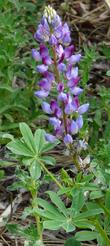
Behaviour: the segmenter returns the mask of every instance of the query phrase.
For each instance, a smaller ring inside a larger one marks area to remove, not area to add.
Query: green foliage
[[[64,245],[65,246],[81,246],[80,242],[79,242],[73,237],[69,237],[71,238],[67,239]]]
[[[86,89],[87,82],[89,81],[90,71],[92,67],[93,62],[96,61],[97,57],[98,59],[98,55],[96,51],[96,47],[94,46],[93,46],[90,48],[89,48],[86,46],[84,46],[84,56],[80,64],[81,74],[81,80],[82,86]]]
[[[48,165],[54,165],[55,163],[55,159],[41,154],[44,154],[45,150],[49,150],[53,148],[54,146],[58,144],[57,140],[56,143],[50,145],[45,139],[44,134],[45,136],[45,131],[40,129],[36,130],[34,135],[33,135],[31,130],[27,124],[25,123],[20,123],[20,129],[22,136],[23,137],[19,140],[20,139],[15,139],[8,143],[7,148],[13,153],[21,157],[24,165],[28,167],[31,177],[36,180],[37,179],[39,179],[41,175],[42,163],[42,162]]]

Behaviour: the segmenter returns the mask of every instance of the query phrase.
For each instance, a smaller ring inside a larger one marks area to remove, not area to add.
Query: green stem
[[[107,235],[105,231],[102,227],[98,221],[94,221],[96,222],[94,224],[97,230],[100,234],[104,240],[106,242],[107,246],[110,246],[110,240]]]
[[[40,241],[41,240],[42,242],[42,230],[41,226],[40,217],[39,215],[35,215],[35,217],[37,228],[37,233]],[[32,192],[31,190],[32,202],[32,207],[35,208],[33,209],[38,208],[37,199],[37,192],[34,191],[34,188]],[[35,200],[36,198],[36,202],[35,204]]]
[[[46,167],[43,163],[43,162],[40,161],[40,163],[45,172],[46,172],[57,185],[59,188],[63,188],[63,187],[55,177]]]
[[[78,172],[82,171],[81,170],[81,168],[76,156],[74,154],[72,157],[73,163],[76,167]]]
[[[57,83],[60,83],[60,76],[59,72],[57,68],[57,60],[55,48],[53,45],[52,50],[53,54],[54,68],[54,75],[55,73]]]

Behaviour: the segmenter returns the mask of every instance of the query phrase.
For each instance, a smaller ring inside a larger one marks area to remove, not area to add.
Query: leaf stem
[[[41,240],[42,242],[42,231],[40,217],[39,215],[35,215],[35,217],[37,228],[37,233],[40,241]],[[32,201],[32,207],[35,208],[33,209],[38,208],[37,199],[37,193],[33,188],[33,191],[31,191]],[[34,205],[34,201],[36,198],[36,202]]]
[[[96,220],[94,224],[97,230],[100,234],[106,243],[108,245],[106,246],[110,246],[110,240],[107,235],[105,231],[97,220]]]
[[[46,172],[57,185],[59,188],[63,188],[63,187],[60,183],[55,177],[46,167],[43,162],[40,161],[40,163],[45,172]]]

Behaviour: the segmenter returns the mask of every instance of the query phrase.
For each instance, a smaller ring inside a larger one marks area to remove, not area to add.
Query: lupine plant
[[[89,104],[87,103],[80,105],[79,96],[84,90],[78,86],[80,78],[78,74],[78,67],[76,64],[81,60],[81,54],[74,54],[74,47],[71,43],[70,31],[67,23],[63,24],[60,18],[52,7],[49,6],[45,8],[43,17],[34,36],[39,44],[39,50],[33,49],[32,54],[33,58],[38,62],[37,69],[41,76],[35,96],[40,98],[43,111],[49,116],[49,122],[53,130],[53,135],[41,129],[37,129],[34,134],[25,122],[20,124],[20,129],[22,136],[20,140],[10,136],[12,141],[8,143],[7,147],[11,152],[15,154],[19,162],[16,172],[18,181],[9,188],[14,189],[23,188],[31,194],[30,206],[24,210],[22,218],[24,219],[29,216],[31,222],[29,226],[24,228],[17,226],[8,225],[8,229],[27,238],[24,245],[27,246],[40,246],[45,245],[43,238],[43,233],[44,229],[55,230],[63,229],[67,233],[74,232],[75,236],[68,239],[64,244],[66,246],[81,246],[80,241],[97,240],[100,246],[110,246],[109,231],[110,224],[109,202],[110,198],[109,183],[103,183],[106,187],[101,192],[100,184],[97,180],[100,176],[97,167],[93,166],[91,170],[93,172],[88,174],[88,170],[84,173],[81,165],[82,161],[80,155],[82,149],[86,149],[86,143],[82,140],[78,140],[78,133],[83,126],[83,114],[88,110]],[[49,155],[49,151],[56,146],[61,142],[67,147],[72,163],[77,168],[77,172],[74,178],[70,177],[64,167],[57,178],[48,168],[48,165],[55,165],[55,159]],[[43,197],[39,195],[39,189],[42,184],[51,180],[57,185],[57,192],[53,191],[47,191]],[[35,218],[36,226],[32,225],[32,216]],[[62,194],[65,199],[67,206],[62,200]],[[80,228],[82,231],[76,231],[76,228]]]

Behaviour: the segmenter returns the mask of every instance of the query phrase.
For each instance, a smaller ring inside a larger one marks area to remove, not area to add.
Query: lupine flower
[[[65,134],[64,141],[65,144],[69,144],[73,143],[73,139],[71,135],[70,134],[67,134],[66,136]]]
[[[71,44],[71,40],[69,27],[67,23],[63,24],[61,19],[54,9],[50,6],[47,6],[44,11],[44,14],[36,32],[34,36],[36,40],[39,44],[39,49],[32,49],[32,55],[37,63],[37,70],[40,74],[41,78],[39,82],[38,81],[39,90],[35,92],[36,96],[42,99],[48,97],[50,94],[50,101],[46,102],[46,98],[42,103],[42,110],[50,116],[49,122],[53,127],[54,135],[48,134],[45,135],[46,140],[50,142],[54,142],[57,138],[62,139],[66,145],[72,144],[74,137],[83,126],[83,118],[82,114],[88,110],[89,104],[87,103],[80,105],[78,97],[84,90],[78,86],[80,79],[78,72],[78,67],[77,63],[79,63],[81,58],[81,54],[75,54],[74,51],[75,50],[74,45]],[[57,94],[55,98],[51,98],[51,91],[56,89]]]

